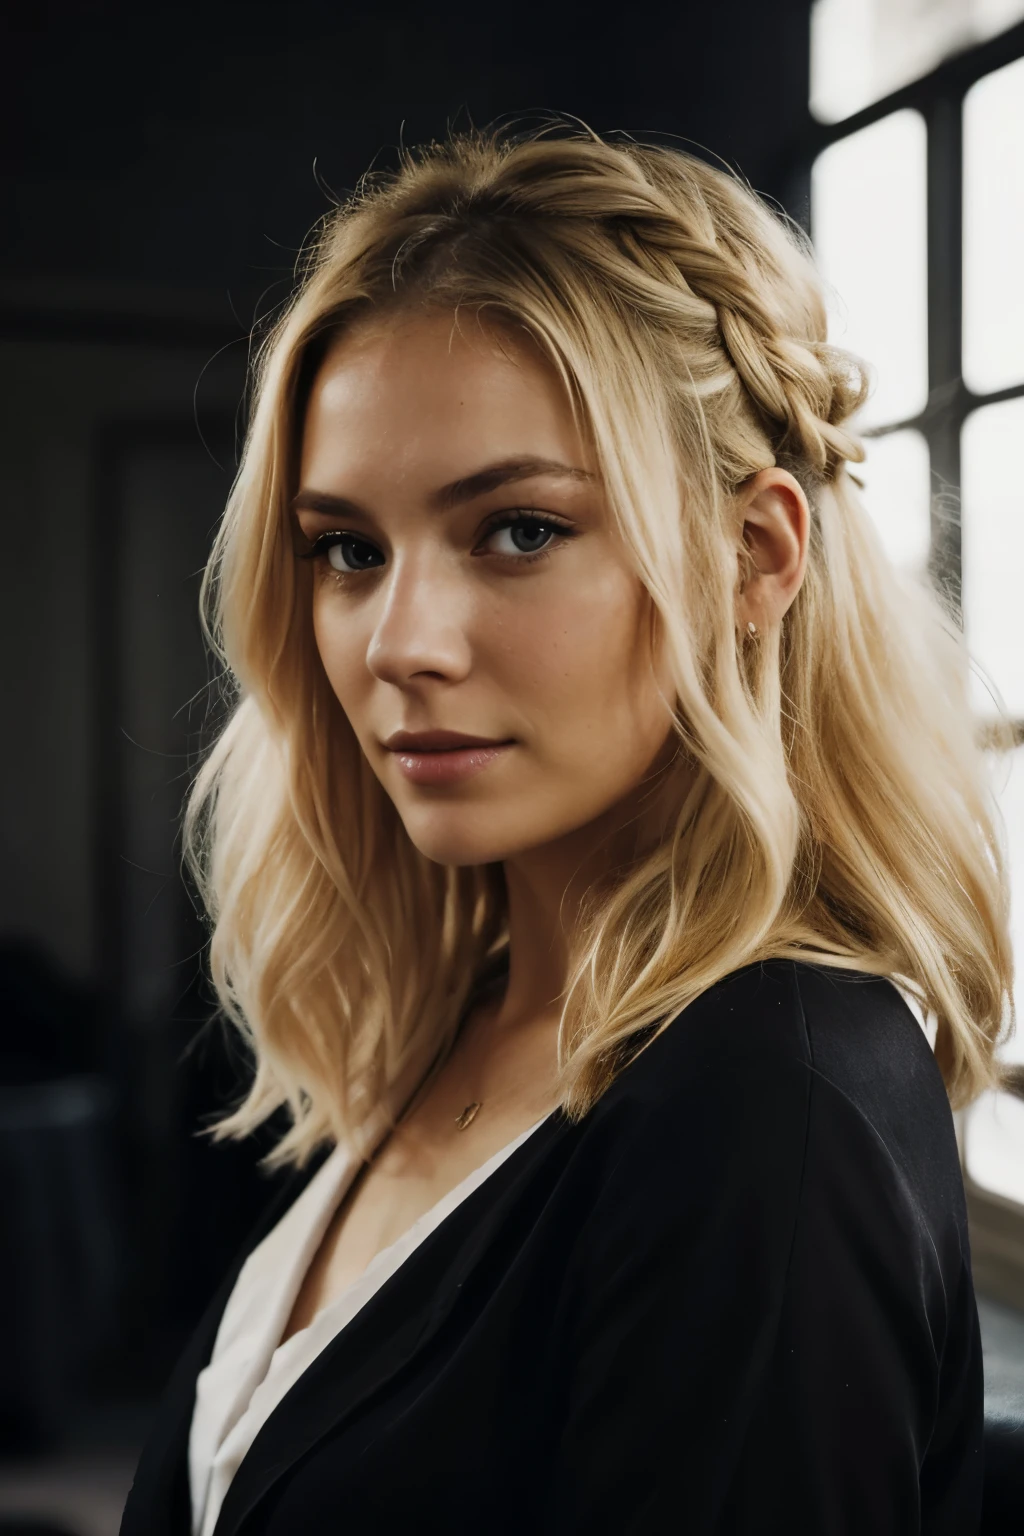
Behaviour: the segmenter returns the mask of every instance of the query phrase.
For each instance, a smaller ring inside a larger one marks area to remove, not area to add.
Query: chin
[[[515,829],[501,826],[503,820],[494,806],[451,806],[400,810],[406,831],[415,847],[427,858],[439,864],[463,867],[502,861],[544,843],[557,834],[544,827],[524,828],[521,808],[514,817]]]
[[[517,850],[506,841],[492,836],[475,836],[467,829],[427,829],[406,823],[406,828],[411,841],[421,854],[435,863],[457,867],[466,867],[501,861]]]

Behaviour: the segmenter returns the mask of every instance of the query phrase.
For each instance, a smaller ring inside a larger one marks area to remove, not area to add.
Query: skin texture
[[[579,434],[558,378],[530,339],[486,329],[474,319],[412,313],[363,322],[331,346],[314,383],[305,418],[296,514],[300,545],[314,556],[312,612],[316,643],[331,686],[414,844],[431,860],[462,865],[502,860],[509,893],[510,971],[507,992],[471,1017],[442,1073],[414,1103],[339,1209],[288,1326],[292,1333],[420,1214],[501,1146],[554,1107],[555,1042],[574,915],[587,885],[664,833],[671,810],[658,790],[676,747],[669,725],[670,681],[650,642],[649,599],[612,527],[591,451]],[[804,577],[809,518],[806,500],[792,475],[774,468],[755,476],[743,492],[743,538],[758,573],[746,579],[735,618],[763,630],[780,620]],[[437,728],[514,741],[512,748],[470,780],[424,787],[407,780],[382,742],[392,731]],[[573,474],[534,473],[441,508],[438,491],[490,467],[530,459],[560,463]],[[454,1127],[454,1115],[474,1098],[486,1105],[466,1135]],[[507,512],[527,513],[541,522],[516,531],[493,526]],[[313,509],[325,497],[345,500],[345,508]]]

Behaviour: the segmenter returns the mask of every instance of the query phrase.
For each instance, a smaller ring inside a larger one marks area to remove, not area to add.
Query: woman
[[[243,1136],[285,1105],[291,1125],[271,1160],[297,1170],[214,1299],[171,1383],[124,1514],[125,1536],[358,1532],[971,1532],[980,1506],[981,1356],[951,1108],[997,1080],[992,1048],[1012,1013],[1005,868],[967,697],[960,633],[933,596],[887,564],[845,467],[864,455],[845,423],[866,393],[859,364],[826,344],[821,290],[803,243],[736,180],[681,153],[581,136],[463,137],[410,156],[327,220],[297,295],[261,351],[249,439],[208,573],[215,641],[237,687],[236,706],[194,790],[187,835],[213,919],[212,970],[224,1007],[253,1045],[255,1080],[217,1134]],[[933,1050],[906,997],[934,1021]]]

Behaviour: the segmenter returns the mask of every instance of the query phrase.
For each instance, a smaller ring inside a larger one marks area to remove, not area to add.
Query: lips
[[[488,738],[447,730],[438,729],[422,732],[396,731],[382,743],[388,750],[417,754],[421,753],[454,751],[472,748],[495,747],[508,744],[508,738]]]
[[[399,772],[408,781],[426,789],[457,785],[476,776],[510,752],[514,741],[465,736],[461,733],[437,731],[418,733],[397,733],[388,739],[387,745]]]

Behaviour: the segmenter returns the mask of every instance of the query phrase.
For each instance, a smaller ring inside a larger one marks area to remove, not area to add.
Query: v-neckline
[[[320,1167],[295,1202],[249,1256],[224,1309],[210,1361],[197,1380],[196,1419],[189,1433],[188,1465],[193,1507],[202,1508],[199,1532],[209,1529],[210,1499],[216,1498],[216,1519],[242,1459],[283,1398],[323,1355],[337,1345],[381,1289],[403,1268],[426,1240],[535,1133],[558,1113],[557,1108],[506,1143],[414,1220],[398,1238],[374,1255],[364,1271],[288,1339],[273,1344],[273,1336],[287,1324],[307,1267],[337,1204],[350,1185],[354,1155],[339,1147]],[[284,1253],[289,1271],[281,1284],[274,1285],[274,1268]],[[329,1180],[325,1177],[334,1157],[341,1163]]]
[[[429,1208],[413,1219],[401,1233],[372,1256],[363,1269],[313,1314],[308,1323],[277,1343],[270,1358],[268,1375],[278,1354],[334,1310],[343,1310],[347,1298],[374,1271],[380,1268],[397,1247],[407,1247],[410,1253],[416,1245],[408,1241],[422,1226],[428,1233],[475,1188],[486,1181],[490,1174],[553,1114],[553,1109],[507,1142],[440,1196]],[[342,1203],[348,1198],[356,1179],[370,1164],[365,1162],[353,1168],[354,1158],[347,1152],[345,1172],[340,1175],[340,1185],[334,1194],[324,1201],[329,1209],[307,1263],[298,1267],[298,1280],[292,1294],[289,1321],[309,1269]],[[313,1183],[324,1174],[331,1161],[330,1157],[314,1177]],[[314,1229],[321,1224],[315,1220]]]

